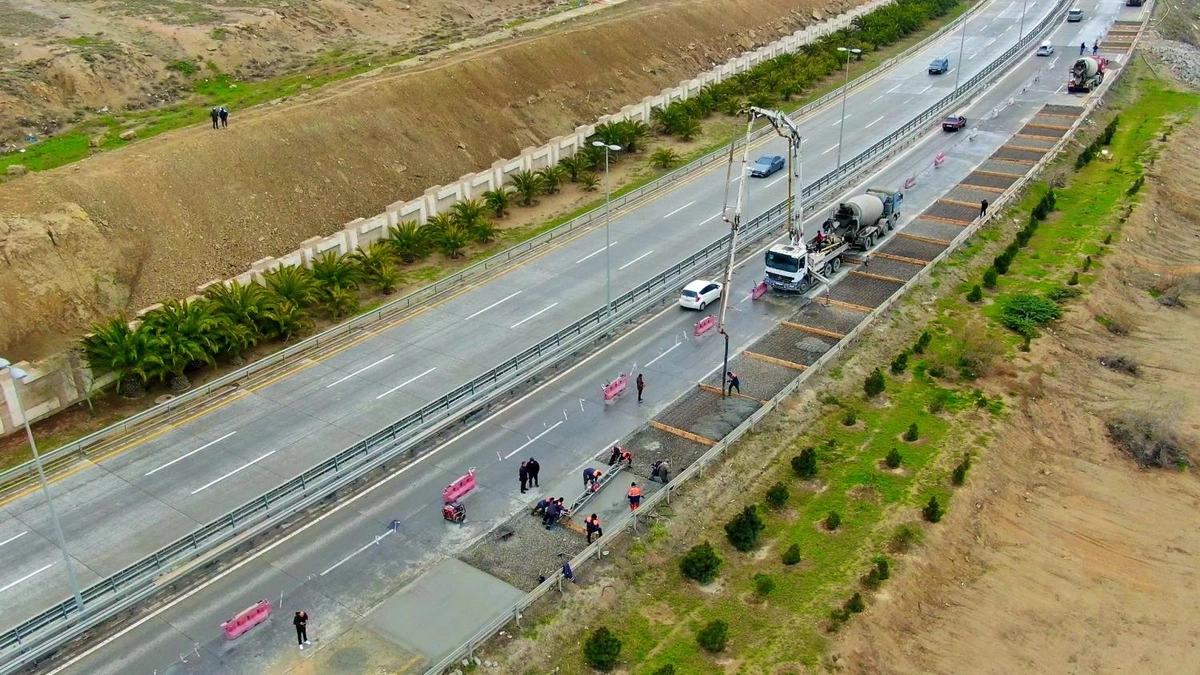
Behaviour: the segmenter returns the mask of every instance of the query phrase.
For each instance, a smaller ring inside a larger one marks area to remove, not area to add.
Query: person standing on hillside
[[[227,128],[228,126],[228,119],[229,113],[225,106],[221,106],[219,110],[219,116],[222,127]]]
[[[219,129],[219,112],[217,107],[212,107],[210,111],[210,116],[213,129]]]

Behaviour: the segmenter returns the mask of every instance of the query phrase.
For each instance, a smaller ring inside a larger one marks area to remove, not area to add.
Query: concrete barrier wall
[[[693,97],[706,85],[722,81],[778,55],[795,51],[823,36],[848,26],[852,19],[887,4],[893,0],[872,0],[852,10],[811,26],[737,57],[635,104],[624,106],[620,112],[602,117],[594,124],[577,127],[571,134],[556,137],[541,146],[523,149],[518,157],[495,161],[488,170],[462,176],[456,183],[429,187],[420,197],[391,204],[383,213],[354,220],[329,236],[311,238],[302,242],[299,248],[282,256],[264,258],[253,263],[249,270],[230,279],[209,281],[196,289],[199,294],[215,283],[263,283],[263,274],[282,266],[311,265],[313,259],[325,252],[350,253],[387,237],[388,228],[411,220],[423,225],[432,217],[448,211],[456,201],[481,198],[483,193],[510,183],[513,175],[522,171],[546,168],[579,151],[598,124],[629,120],[649,123],[653,109]],[[23,362],[18,365],[31,375],[27,383],[0,380],[0,436],[16,431],[23,422],[16,400],[17,386],[31,420],[37,420],[83,400],[88,392],[112,384],[112,376],[94,380],[88,370],[75,354],[67,352],[33,363]],[[136,312],[138,317],[162,305],[156,304]]]

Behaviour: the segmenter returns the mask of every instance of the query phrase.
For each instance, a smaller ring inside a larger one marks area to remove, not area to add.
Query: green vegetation
[[[606,672],[612,670],[617,664],[622,648],[622,641],[606,627],[601,627],[590,633],[584,644],[584,654],[588,664],[597,669]]]
[[[775,589],[775,581],[771,576],[764,574],[757,574],[754,578],[755,591],[758,596],[763,597],[769,596]]]
[[[890,365],[891,372],[895,375],[899,375],[906,371],[908,364],[909,355],[907,351],[902,351],[894,358]]]
[[[745,506],[743,511],[726,524],[725,529],[728,539],[735,549],[747,553],[757,547],[760,535],[766,526],[759,514],[755,506]]]
[[[922,516],[927,522],[934,523],[938,523],[944,514],[943,510],[936,496],[931,496],[928,502],[922,511]]]
[[[917,422],[913,422],[904,433],[904,440],[911,443],[917,441],[919,437],[919,431]]]
[[[884,391],[886,387],[886,381],[880,368],[875,368],[864,381],[864,392],[868,398],[874,398]]]
[[[886,466],[891,469],[896,469],[900,467],[902,463],[902,456],[898,450],[898,449],[893,446],[886,457],[885,462]]]
[[[708,584],[714,580],[723,561],[709,542],[705,541],[689,550],[680,560],[680,569],[685,576],[702,584]]]
[[[783,564],[789,566],[797,564],[801,561],[801,556],[799,546],[798,544],[793,543],[783,552],[781,559]]]
[[[778,482],[771,487],[767,492],[765,498],[768,505],[775,509],[779,509],[785,506],[790,496],[787,486],[783,482]]]
[[[703,649],[709,652],[716,653],[724,651],[729,639],[729,629],[728,624],[724,621],[718,619],[708,622],[697,634],[697,642]]]
[[[841,515],[836,511],[830,511],[824,521],[824,526],[827,531],[835,531],[841,526]]]
[[[815,477],[818,470],[817,465],[816,452],[815,448],[810,447],[803,450],[800,455],[792,458],[790,463],[795,474],[803,480],[807,480]]]

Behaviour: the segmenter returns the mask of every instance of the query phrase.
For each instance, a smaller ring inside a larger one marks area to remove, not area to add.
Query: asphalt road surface
[[[613,220],[609,254],[600,228],[420,315],[154,437],[109,460],[59,481],[53,488],[80,582],[86,585],[269,488],[440,395],[604,304],[605,257],[611,256],[614,297],[727,232],[719,217],[725,174],[723,165]],[[177,660],[178,654],[211,640],[219,622],[267,590],[304,589],[323,616],[351,619],[430,561],[454,551],[525,504],[517,492],[514,463],[526,454],[538,455],[545,477],[567,475],[606,444],[631,432],[720,363],[719,341],[684,339],[698,315],[673,308],[587,362],[348,507],[337,510],[302,537],[294,538],[81,663],[78,672],[149,672]],[[929,77],[924,68],[934,56],[948,55],[965,80],[1016,39],[1021,3],[992,2],[967,27],[962,64],[957,59],[959,34],[950,35],[849,98],[842,156],[848,159],[903,124],[907,117],[951,91],[956,73]],[[70,594],[43,498],[37,493],[4,504],[0,513],[0,594],[9,626]],[[744,294],[762,274],[755,261],[741,268],[731,287],[736,296],[729,322],[736,350],[760,336],[795,308],[788,304],[742,302]],[[807,177],[833,169],[841,118],[838,104],[802,120]],[[439,489],[469,466],[478,466],[481,488],[471,507],[479,516],[463,531],[447,530],[437,514]],[[640,409],[627,400],[607,408],[597,401],[599,385],[636,362],[652,384]],[[1108,11],[1083,3],[1090,17],[1082,24],[1064,24],[1053,37],[1062,55],[1071,55],[1068,45],[1096,39],[1120,8],[1111,2]],[[963,148],[962,135],[951,140],[938,136],[876,180],[897,184],[917,170],[937,148]],[[784,173],[752,182],[749,217],[784,198]],[[997,143],[1018,125],[1011,112],[1030,114],[1033,108],[1019,107],[984,124],[966,160],[972,166],[995,126]],[[910,216],[935,197],[935,182],[927,180],[906,195]],[[402,531],[350,560],[334,565],[382,532],[392,519],[400,519]],[[1030,59],[1003,86],[1020,92],[1042,61]],[[1062,83],[1057,75],[1026,91],[1025,97],[1047,97]],[[974,120],[1011,94],[990,96],[966,112]],[[1050,4],[1042,0],[1027,4],[1026,27],[1036,24]],[[773,139],[754,154],[784,153],[783,140]],[[941,176],[955,173],[955,149]]]

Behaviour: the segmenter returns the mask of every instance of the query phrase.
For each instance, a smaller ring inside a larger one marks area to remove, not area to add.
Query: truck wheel
[[[842,264],[842,259],[839,257],[833,259],[830,264],[831,264],[834,273],[836,273],[840,268]]]
[[[875,241],[874,235],[868,235],[866,239],[866,247],[869,251],[869,249],[873,248]]]
[[[803,293],[808,291],[811,287],[810,281],[806,278],[805,280],[801,281],[798,285],[799,292]]]

